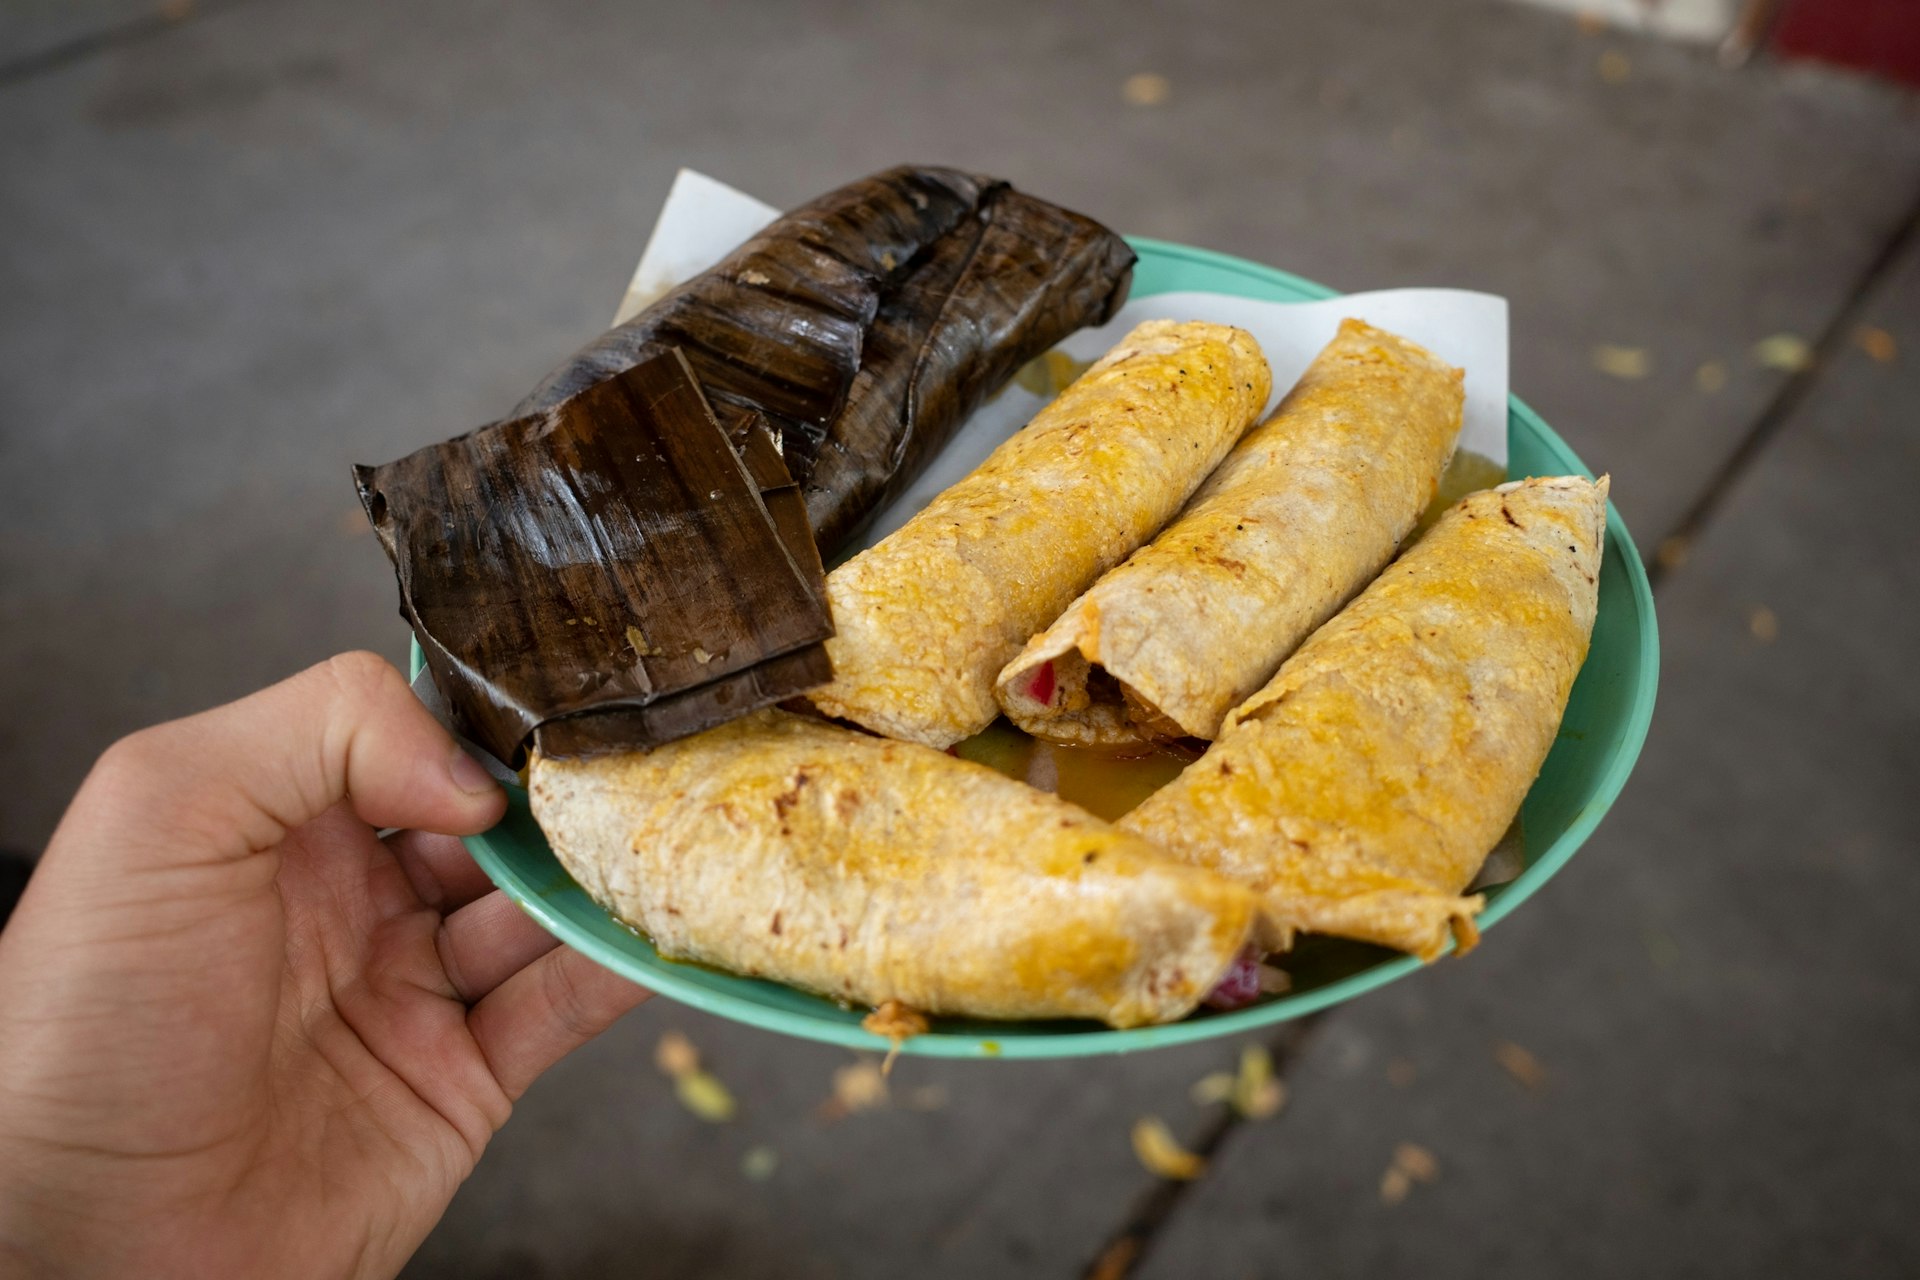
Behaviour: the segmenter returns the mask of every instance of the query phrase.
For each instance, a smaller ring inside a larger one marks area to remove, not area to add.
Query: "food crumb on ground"
[[[1646,349],[1609,344],[1597,344],[1592,351],[1592,359],[1596,368],[1607,375],[1624,380],[1645,379],[1651,372],[1651,359]]]
[[[1499,1066],[1529,1091],[1537,1091],[1544,1083],[1546,1074],[1545,1069],[1536,1056],[1524,1047],[1510,1041],[1500,1041],[1493,1046],[1493,1055]]]
[[[1396,1147],[1394,1158],[1395,1164],[1404,1169],[1418,1182],[1429,1183],[1437,1179],[1439,1170],[1437,1160],[1428,1148],[1415,1143],[1403,1142]]]
[[[1254,1044],[1242,1048],[1232,1099],[1235,1110],[1246,1119],[1263,1119],[1276,1114],[1287,1100],[1285,1086],[1274,1074],[1271,1055],[1264,1045]]]
[[[1131,1133],[1133,1149],[1141,1164],[1150,1172],[1161,1178],[1183,1181],[1199,1178],[1206,1168],[1206,1161],[1200,1156],[1183,1148],[1158,1116],[1145,1116],[1136,1121]]]
[[[1880,363],[1892,363],[1897,357],[1898,349],[1896,340],[1890,332],[1877,326],[1861,325],[1854,332],[1855,341],[1870,358]]]
[[[1812,348],[1804,339],[1789,333],[1778,333],[1765,338],[1754,344],[1752,351],[1753,359],[1762,367],[1786,373],[1797,373],[1809,368],[1813,362]]]
[[[1656,561],[1662,568],[1670,571],[1677,569],[1686,563],[1690,555],[1692,541],[1684,535],[1676,534],[1665,539],[1660,543],[1656,551]]]
[[[1233,1073],[1221,1071],[1207,1074],[1193,1084],[1190,1090],[1190,1097],[1195,1104],[1202,1106],[1232,1102],[1237,1078]]]
[[[885,1107],[889,1100],[888,1084],[879,1064],[867,1057],[834,1070],[832,1096],[821,1106],[821,1115],[830,1120],[836,1120],[855,1113]]]
[[[1230,1104],[1240,1116],[1249,1119],[1263,1119],[1276,1113],[1286,1103],[1285,1085],[1274,1075],[1271,1055],[1264,1045],[1252,1044],[1242,1048],[1236,1072],[1212,1072],[1197,1080],[1190,1088],[1190,1097],[1196,1105]]]
[[[699,1069],[699,1057],[696,1049],[684,1034],[675,1030],[669,1030],[662,1035],[657,1043],[654,1060],[658,1069],[670,1077],[676,1077]]]
[[[1631,77],[1631,63],[1626,55],[1616,50],[1608,50],[1600,53],[1597,64],[1598,74],[1603,82],[1614,85],[1625,83]]]
[[[733,1096],[721,1081],[701,1068],[698,1051],[682,1033],[671,1030],[664,1033],[656,1045],[655,1066],[673,1081],[677,1099],[686,1110],[708,1123],[725,1123],[733,1118],[737,1109]]]
[[[736,1112],[736,1103],[727,1087],[714,1076],[700,1069],[674,1077],[676,1097],[689,1112],[709,1123],[724,1123],[731,1120]]]
[[[1777,639],[1779,631],[1779,622],[1775,612],[1766,606],[1758,606],[1749,614],[1749,628],[1753,637],[1761,643],[1770,643]]]
[[[1437,1179],[1439,1172],[1438,1162],[1430,1150],[1416,1143],[1402,1142],[1396,1146],[1391,1160],[1381,1179],[1379,1193],[1382,1203],[1390,1207],[1398,1204],[1406,1198],[1415,1183],[1431,1183]]]
[[[1712,394],[1724,389],[1729,380],[1729,373],[1725,363],[1718,361],[1708,361],[1699,366],[1695,374],[1695,386],[1702,392]]]
[[[743,1156],[741,1166],[743,1175],[749,1180],[755,1182],[763,1182],[769,1179],[777,1169],[779,1161],[778,1152],[768,1146],[756,1146],[747,1150]]]
[[[1123,85],[1123,96],[1126,102],[1135,106],[1156,106],[1164,103],[1170,95],[1171,84],[1167,77],[1158,73],[1144,72],[1130,76]]]

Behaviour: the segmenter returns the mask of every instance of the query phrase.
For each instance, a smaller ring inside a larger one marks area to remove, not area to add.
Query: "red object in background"
[[[1920,87],[1920,0],[1789,0],[1772,33],[1771,48],[1775,54],[1833,62],[1879,74]]]

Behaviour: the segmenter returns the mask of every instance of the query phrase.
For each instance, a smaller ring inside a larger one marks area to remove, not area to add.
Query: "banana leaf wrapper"
[[[1180,862],[1063,800],[939,751],[768,709],[651,751],[564,762],[536,753],[529,773],[532,810],[562,865],[599,904],[648,935],[663,956],[713,965],[860,1004],[900,1003],[926,1013],[1002,1018],[1091,1017],[1122,1028],[1183,1018],[1216,985],[1250,936],[1256,908],[1253,895],[1228,878]]]
[[[1451,934],[1468,947],[1482,898],[1462,894],[1511,824],[1554,741],[1573,682],[1586,656],[1596,612],[1608,483],[1571,476],[1529,479],[1470,495],[1293,655],[1266,686],[1228,714],[1221,737],[1205,755],[1118,823],[1184,859],[1239,880],[1260,895],[1262,942],[1283,949],[1297,932],[1336,934],[1436,959]]]
[[[813,644],[709,683],[639,706],[589,712],[548,721],[535,730],[534,741],[541,754],[554,758],[575,758],[633,750],[637,746],[663,743],[707,729],[746,712],[778,702],[831,680],[832,666],[823,644]],[[729,438],[758,489],[781,542],[817,600],[826,601],[824,569],[807,520],[803,495],[787,470],[773,431],[761,413],[740,414],[726,430]]]
[[[825,601],[825,569],[807,517],[803,492],[787,468],[778,439],[765,417],[756,411],[740,414],[728,430],[728,435],[759,492],[783,546],[815,596]]]
[[[764,432],[749,419],[735,421],[752,467],[736,453],[682,355],[670,350],[638,363],[547,410],[495,424],[380,467],[355,467],[359,494],[399,580],[402,607],[461,732],[506,762],[515,762],[536,726],[591,710],[632,712],[618,723],[555,729],[556,754],[664,740],[793,694],[825,678],[822,641],[832,632],[816,552],[791,526],[786,542],[761,493],[796,495]]]
[[[1081,327],[1106,322],[1125,299],[1135,255],[1118,236],[1095,221],[1021,193],[1003,182],[944,168],[901,166],[844,186],[786,214],[717,265],[578,352],[523,401],[516,414],[537,413],[667,347],[681,348],[718,412],[759,411],[778,434],[785,465],[799,485],[816,542],[829,559],[922,470],[973,411],[1029,361]]]

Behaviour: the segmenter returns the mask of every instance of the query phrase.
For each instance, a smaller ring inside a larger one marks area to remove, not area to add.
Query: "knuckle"
[[[369,651],[357,650],[335,655],[321,664],[318,670],[342,692],[358,697],[377,697],[405,684],[396,669],[382,657]]]
[[[601,1022],[567,954],[562,952],[548,968],[548,996],[557,1021],[569,1036],[583,1041],[596,1035],[601,1028]]]
[[[136,814],[144,822],[157,823],[186,804],[179,787],[168,782],[179,775],[183,760],[190,758],[193,744],[173,723],[138,730],[114,742],[99,756],[76,794],[71,812],[97,819],[117,819]]]
[[[330,657],[308,673],[327,688],[331,700],[341,703],[361,714],[386,706],[411,696],[406,682],[391,664],[376,654],[365,651],[351,651]]]
[[[147,777],[160,765],[176,754],[167,725],[160,725],[141,729],[118,739],[101,754],[91,773],[91,781],[112,786],[122,785],[130,780]]]

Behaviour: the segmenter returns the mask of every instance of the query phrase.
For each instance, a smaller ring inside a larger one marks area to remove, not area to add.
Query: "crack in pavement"
[[[1133,1208],[1082,1271],[1086,1280],[1122,1280],[1131,1275],[1189,1191],[1205,1182],[1205,1176],[1189,1181],[1159,1179],[1137,1198]],[[1275,1077],[1282,1081],[1331,1011],[1314,1013],[1281,1024],[1275,1035],[1264,1042],[1272,1057]],[[1247,1121],[1229,1105],[1202,1133],[1191,1149],[1209,1163],[1233,1133]]]
[[[1859,275],[1811,347],[1811,357],[1804,367],[1789,375],[1755,418],[1754,423],[1707,481],[1686,513],[1655,545],[1656,553],[1646,565],[1650,586],[1656,590],[1679,563],[1671,563],[1657,550],[1673,545],[1683,548],[1699,539],[1728,494],[1800,409],[1845,345],[1882,280],[1920,235],[1920,195],[1919,191],[1865,269]]]
[[[1881,282],[1920,237],[1920,192],[1850,288],[1811,348],[1812,357],[1806,366],[1790,375],[1756,416],[1751,427],[1702,488],[1693,505],[1656,546],[1677,538],[1690,542],[1704,532],[1730,491],[1782,432],[1814,390],[1853,331]],[[1084,1280],[1124,1280],[1133,1274],[1186,1196],[1205,1181],[1205,1175],[1192,1181],[1158,1180],[1134,1202],[1134,1206],[1082,1271]],[[1320,1025],[1336,1011],[1331,1009],[1285,1024],[1267,1045],[1273,1056],[1275,1076],[1282,1081],[1310,1043]],[[1246,1121],[1230,1108],[1202,1133],[1192,1149],[1209,1162]],[[1647,566],[1650,585],[1657,591],[1671,570],[1656,555]]]

